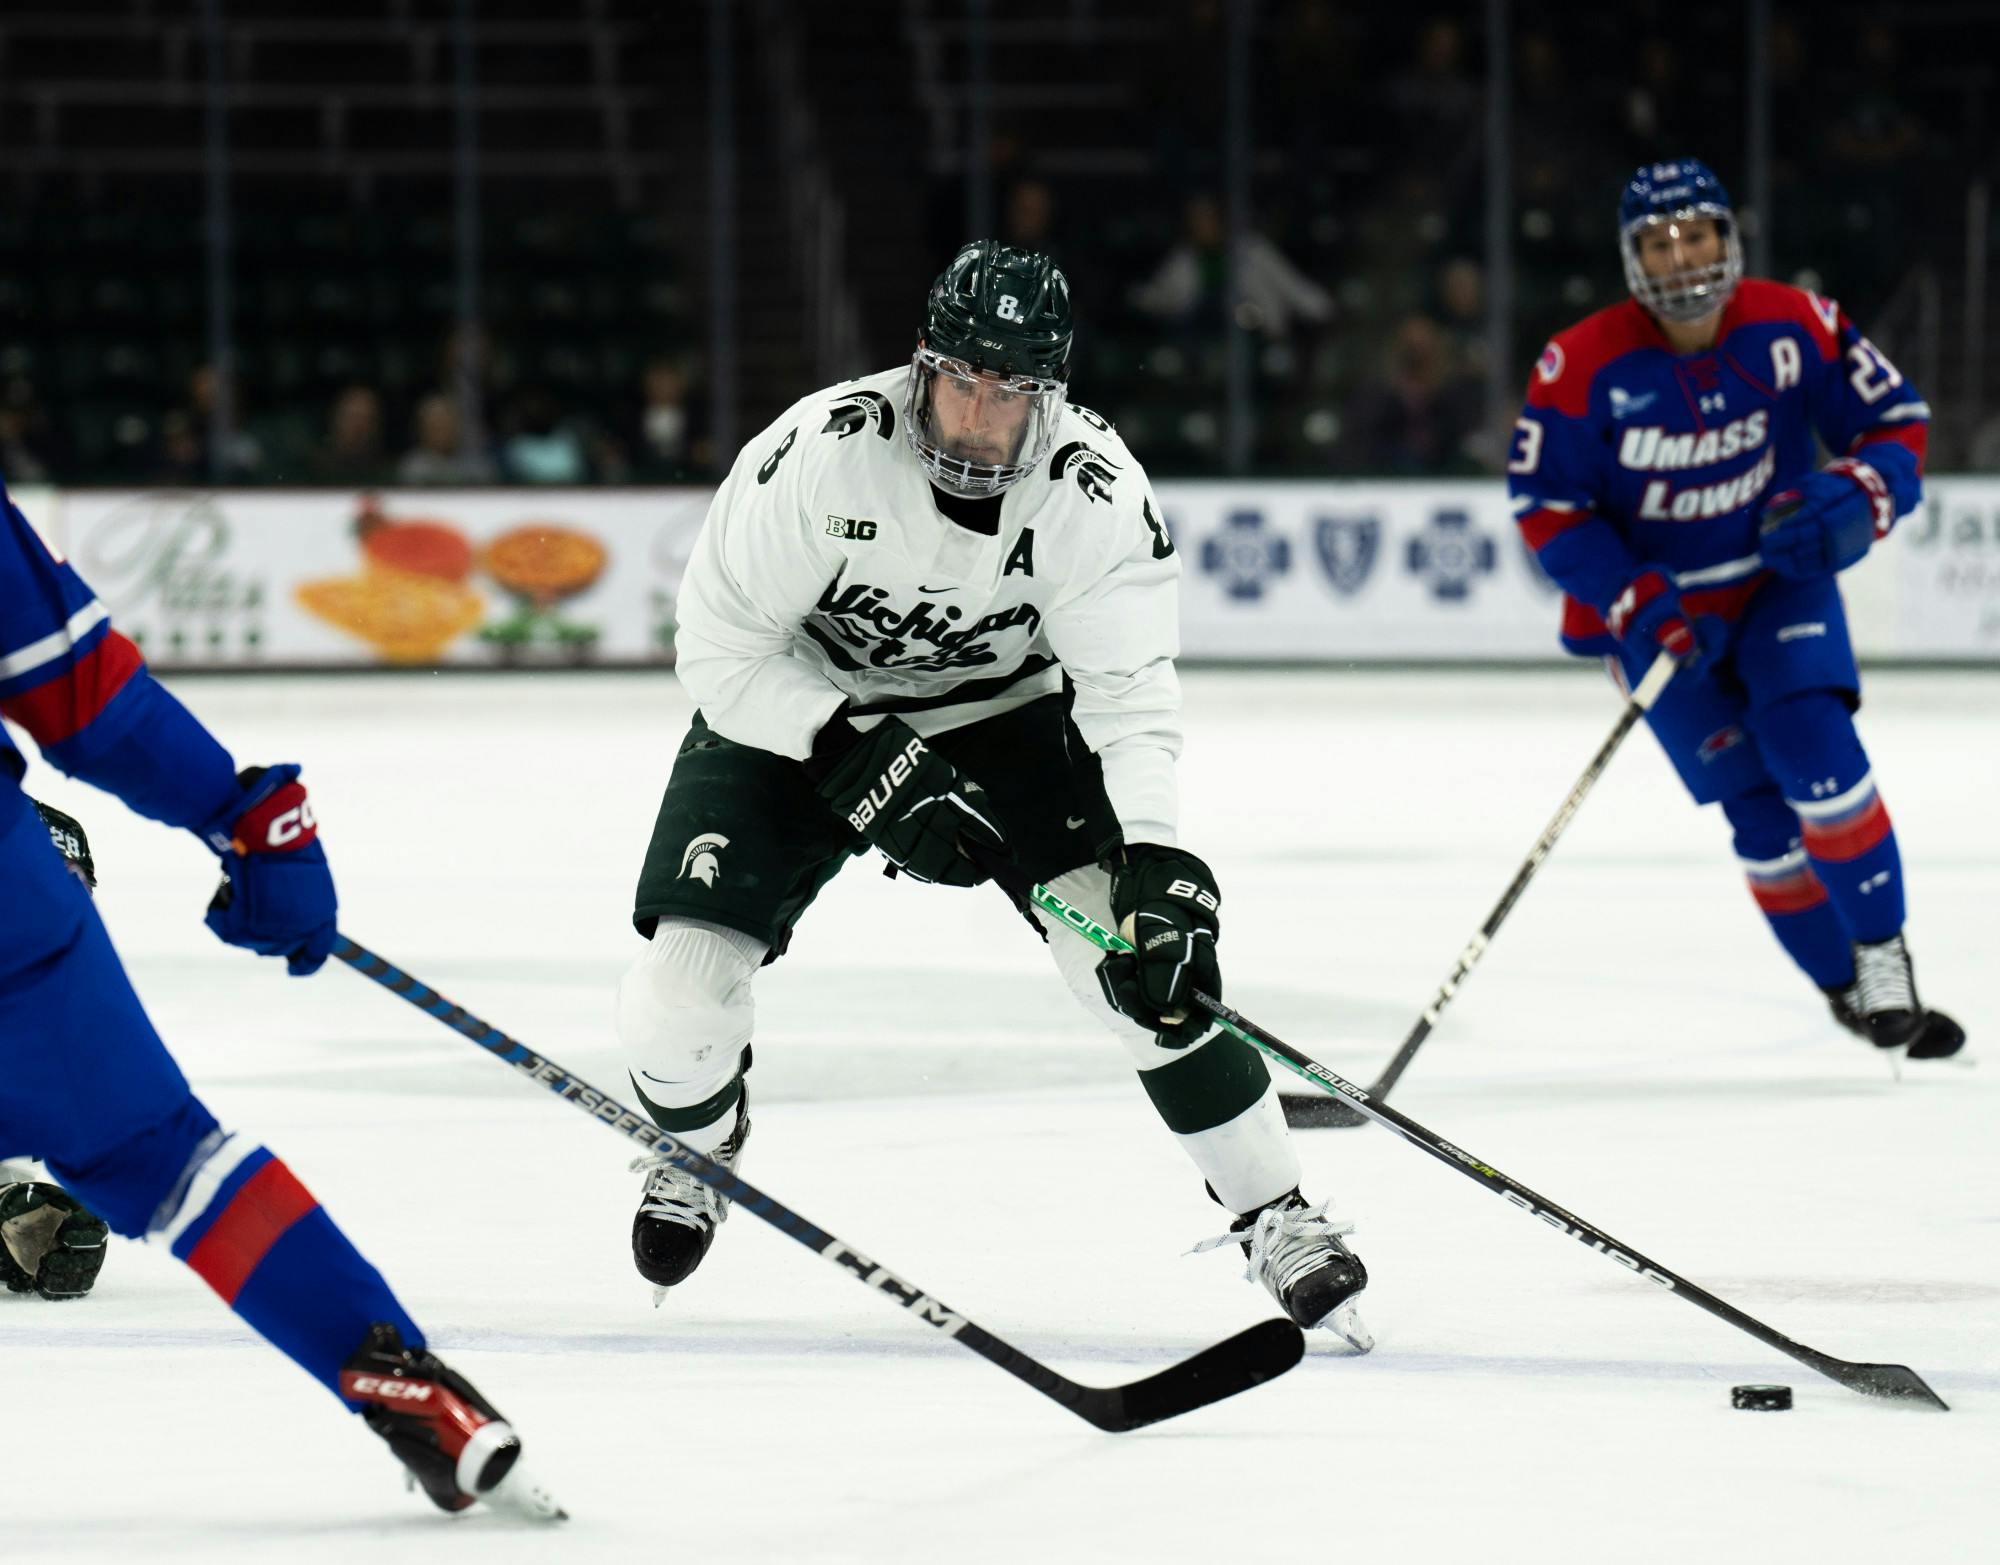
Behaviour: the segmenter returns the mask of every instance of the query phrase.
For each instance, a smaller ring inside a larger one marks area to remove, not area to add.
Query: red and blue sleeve
[[[1884,478],[1897,519],[1920,504],[1930,411],[1927,404],[1890,361],[1833,302],[1815,299],[1816,326],[1825,328],[1828,313],[1833,317],[1832,343],[1822,343],[1823,353],[1812,409],[1815,428],[1833,456],[1865,462]],[[1878,536],[1889,529],[1878,524]]]
[[[1509,492],[1517,525],[1542,568],[1571,598],[1603,613],[1641,568],[1619,531],[1596,508],[1603,448],[1590,427],[1588,372],[1567,363],[1563,344],[1552,341],[1544,351],[1531,377],[1526,403],[1516,423],[1507,466]]]
[[[175,826],[198,829],[241,793],[229,753],[188,710],[152,678],[136,646],[111,626],[108,611],[74,569],[59,557],[0,490],[0,715],[27,731],[51,765],[116,795],[136,812]]]

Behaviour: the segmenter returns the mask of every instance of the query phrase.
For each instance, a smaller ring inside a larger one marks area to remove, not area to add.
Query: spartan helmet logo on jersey
[[[954,495],[977,499],[998,494],[1024,478],[1053,448],[1064,401],[1073,333],[1067,280],[1050,257],[981,239],[962,248],[934,283],[928,298],[923,332],[913,358],[904,407],[906,437],[935,485]]]
[[[1715,174],[1696,159],[1642,165],[1625,187],[1619,209],[1619,244],[1629,290],[1640,303],[1663,320],[1679,323],[1700,320],[1724,308],[1743,277],[1744,265],[1739,228],[1725,188]]]

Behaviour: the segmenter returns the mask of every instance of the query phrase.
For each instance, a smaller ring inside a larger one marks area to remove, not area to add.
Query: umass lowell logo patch
[[[1043,618],[1034,604],[1023,603],[968,621],[964,610],[922,598],[907,610],[894,602],[890,590],[862,582],[835,582],[824,591],[805,630],[839,667],[853,672],[869,668],[931,672],[987,665],[1000,661],[995,640],[1017,629],[1032,639]]]

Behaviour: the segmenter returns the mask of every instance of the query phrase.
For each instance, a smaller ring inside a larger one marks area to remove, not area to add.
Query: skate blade
[[[1908,1079],[1921,1080],[1938,1071],[1967,1070],[1975,1068],[1978,1062],[1967,1047],[1962,1047],[1956,1053],[1942,1056],[1902,1056],[1897,1075],[1898,1080],[1906,1079],[1904,1073],[1908,1072]]]
[[[655,1286],[652,1291],[652,1300],[654,1308],[658,1309],[665,1301],[671,1290],[662,1286]]]
[[[568,1514],[556,1500],[551,1491],[517,1461],[505,1477],[479,1497],[482,1501],[500,1511],[537,1522],[556,1522],[568,1520]]]
[[[1316,1329],[1327,1330],[1342,1338],[1357,1355],[1365,1355],[1375,1347],[1375,1339],[1362,1322],[1354,1305],[1350,1302],[1342,1302],[1318,1323]]]

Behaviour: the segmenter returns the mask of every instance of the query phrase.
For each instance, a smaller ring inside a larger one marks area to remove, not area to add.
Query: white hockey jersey
[[[1102,764],[1105,787],[1128,840],[1173,844],[1179,809],[1174,764],[1181,748],[1180,691],[1172,660],[1178,654],[1178,561],[1144,472],[1107,423],[1084,408],[1066,407],[1050,458],[1001,496],[997,536],[985,536],[940,515],[926,474],[903,436],[906,367],[842,384],[800,400],[745,447],[716,495],[694,549],[678,600],[677,671],[712,730],[731,740],[802,760],[829,716],[845,702],[858,727],[892,712],[926,737],[1006,711],[1074,683],[1073,719]]]

